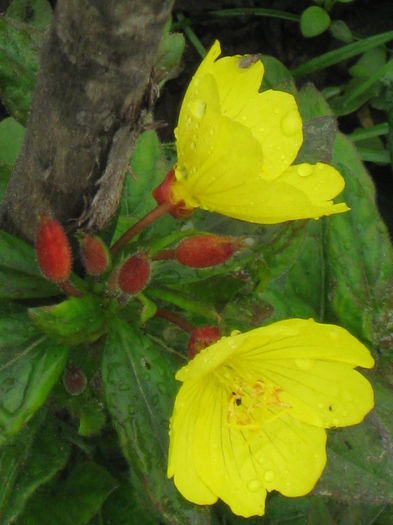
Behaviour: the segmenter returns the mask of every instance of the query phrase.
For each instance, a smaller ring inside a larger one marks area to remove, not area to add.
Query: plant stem
[[[167,249],[169,250],[161,250],[151,259],[156,260],[171,260],[175,259],[176,255],[176,250],[172,249]]]
[[[171,311],[164,309],[157,309],[155,316],[159,317],[168,321],[176,325],[185,331],[191,333],[196,327],[187,321],[187,320]]]
[[[113,245],[110,249],[110,253],[113,258],[132,238],[138,234],[144,229],[173,208],[173,205],[170,203],[164,203],[159,205],[151,211],[136,223],[119,238]]]
[[[58,283],[59,285],[66,294],[67,295],[80,298],[84,295],[68,280]]]

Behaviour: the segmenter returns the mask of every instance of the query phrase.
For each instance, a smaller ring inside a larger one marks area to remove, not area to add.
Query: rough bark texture
[[[39,211],[49,211],[70,230],[82,225],[90,229],[101,230],[114,214],[119,201],[123,179],[134,141],[140,131],[152,91],[150,80],[152,67],[163,29],[174,0],[60,0],[41,55],[40,69],[24,143],[0,210],[0,226],[31,241],[35,235]]]

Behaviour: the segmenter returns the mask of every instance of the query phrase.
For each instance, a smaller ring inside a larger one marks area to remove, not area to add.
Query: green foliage
[[[295,162],[331,162],[345,176],[346,188],[341,198],[351,206],[351,212],[329,218],[262,227],[199,211],[181,222],[166,215],[134,239],[116,261],[142,248],[152,257],[190,235],[209,232],[243,237],[251,242],[223,265],[197,270],[185,267],[172,260],[153,262],[150,284],[143,293],[131,299],[105,290],[105,278],[71,279],[84,295],[61,300],[62,288],[42,278],[32,246],[0,230],[0,497],[0,525],[126,525],[167,523],[293,525],[390,525],[393,518],[393,427],[391,418],[393,374],[392,367],[393,252],[389,235],[376,207],[374,186],[360,159],[389,162],[389,152],[382,137],[392,132],[392,55],[385,45],[393,39],[393,31],[359,39],[343,20],[334,20],[334,3],[327,0],[307,9],[300,15],[272,9],[243,8],[211,11],[209,17],[269,17],[300,25],[303,36],[331,35],[347,45],[315,57],[290,72],[276,57],[262,55],[266,73],[260,90],[277,89],[297,95],[304,122],[304,142]],[[234,329],[244,330],[290,317],[304,317],[342,325],[374,350],[378,366],[368,375],[375,389],[376,408],[361,425],[329,432],[327,467],[312,496],[288,499],[278,494],[269,495],[265,517],[245,519],[234,516],[220,501],[212,510],[189,504],[166,477],[169,420],[178,386],[173,376],[184,363],[188,335],[154,315],[163,307],[197,325],[218,324],[225,334]],[[44,32],[53,16],[47,0],[14,0],[0,22],[0,98],[12,116],[0,122],[0,197],[3,193],[21,145],[35,80]],[[152,128],[139,135],[125,180],[118,216],[109,229],[115,240],[157,205],[150,192],[164,179],[175,159],[162,149],[157,133]],[[178,69],[185,42],[183,34],[171,33],[168,21],[157,53],[155,81],[162,86]],[[348,67],[350,78],[340,86],[327,86],[322,95],[308,83],[297,94],[294,78],[323,70],[359,54],[359,59]],[[365,105],[387,112],[383,123],[351,133],[355,144],[337,130],[336,117],[351,115]],[[64,376],[77,367],[88,381],[83,391],[73,396],[63,387]],[[202,56],[205,51],[190,20],[179,15],[174,27],[182,29]]]
[[[300,29],[304,37],[309,38],[317,36],[321,34],[327,30],[330,24],[330,17],[326,10],[318,6],[311,6],[306,9],[303,12],[300,19]]]

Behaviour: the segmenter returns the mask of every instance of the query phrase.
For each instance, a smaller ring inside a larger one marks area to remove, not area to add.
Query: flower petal
[[[200,394],[199,383],[188,383],[182,386],[177,396],[170,426],[170,441],[167,476],[170,478],[174,475],[174,481],[176,486],[186,499],[197,504],[214,504],[218,497],[210,490],[200,478],[197,473],[194,466],[193,449],[195,418],[198,412],[200,404]]]
[[[346,426],[359,423],[374,406],[374,397],[371,385],[361,374],[346,364],[312,360],[299,360],[264,361],[263,378],[267,379],[282,389],[279,397],[282,402],[289,405],[291,415],[307,423],[325,428]]]
[[[312,490],[319,478],[326,464],[326,433],[323,429],[311,426],[294,419],[287,412],[265,424],[260,432],[254,437],[249,437],[249,452],[243,467],[244,471],[251,470],[258,471],[259,475],[268,491],[276,490],[284,495],[292,497],[305,495]]]
[[[196,420],[194,431],[194,443],[193,452],[196,469],[200,477],[211,490],[215,494],[230,506],[234,513],[246,517],[254,515],[263,515],[265,504],[266,490],[254,469],[244,469],[244,464],[249,453],[248,445],[244,434],[240,431],[228,427],[226,419],[227,415],[226,408],[228,400],[227,392],[215,382],[214,378],[210,376],[208,380],[199,381],[200,385],[199,411],[194,415]],[[182,386],[187,388],[188,383]]]

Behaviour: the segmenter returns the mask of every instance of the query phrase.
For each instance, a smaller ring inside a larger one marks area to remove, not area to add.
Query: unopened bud
[[[118,285],[121,290],[126,293],[132,295],[136,294],[143,290],[147,284],[150,274],[150,263],[146,256],[137,254],[130,257],[124,262],[119,271],[118,278]]]
[[[85,374],[82,369],[73,366],[66,370],[63,377],[63,383],[66,390],[70,395],[79,395],[86,389],[87,382]]]
[[[190,339],[188,345],[188,356],[190,360],[194,358],[196,354],[205,348],[211,345],[217,341],[221,338],[221,334],[219,329],[215,326],[203,326],[194,329],[191,333]]]
[[[46,278],[56,282],[61,282],[67,279],[71,271],[72,263],[72,257],[70,245],[61,225],[49,215],[41,214],[39,226],[36,238],[36,250],[39,267]]]
[[[170,209],[169,212],[174,218],[184,218],[190,216],[195,210],[195,208],[186,208],[184,201],[176,201],[173,196],[172,189],[174,183],[176,182],[174,170],[171,170],[166,177],[162,183],[153,190],[152,194],[154,198],[159,205],[166,203],[172,204],[173,208]]]
[[[199,268],[203,268],[216,265],[221,264],[228,260],[234,253],[242,247],[242,240],[229,237],[222,237],[215,235],[198,235],[200,236],[191,237],[184,239],[177,247],[175,251],[176,259],[182,264],[190,267]]]
[[[98,276],[104,273],[110,265],[110,254],[108,249],[104,242],[97,236],[95,236],[80,234],[80,242],[82,261],[87,272],[91,275]]]

